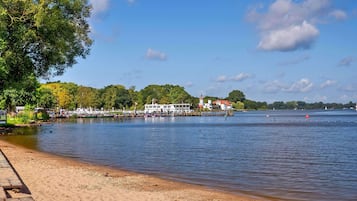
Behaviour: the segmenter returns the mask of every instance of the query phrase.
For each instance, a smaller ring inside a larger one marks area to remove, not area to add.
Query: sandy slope
[[[99,166],[92,165],[79,162],[69,159],[22,148],[0,140],[0,148],[8,158],[26,185],[36,201],[46,201],[53,200],[66,201],[82,200],[125,201],[132,200],[143,201],[141,200],[166,201],[173,200],[171,201],[216,200],[246,200],[248,201],[261,199],[246,196],[240,196],[222,192],[198,186],[165,180],[150,176]],[[10,193],[14,196],[21,196],[24,194],[18,193]]]

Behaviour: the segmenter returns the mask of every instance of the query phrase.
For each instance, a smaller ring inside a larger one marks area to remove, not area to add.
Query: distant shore
[[[33,198],[37,201],[58,200],[107,200],[105,201],[135,200],[139,201],[146,200],[178,201],[182,200],[189,201],[224,200],[231,201],[235,200],[243,201],[263,200],[265,199],[247,195],[238,195],[211,189],[204,187],[166,180],[146,175],[80,162],[67,158],[36,151],[17,146],[1,140],[0,137],[0,147],[12,164],[31,193]]]

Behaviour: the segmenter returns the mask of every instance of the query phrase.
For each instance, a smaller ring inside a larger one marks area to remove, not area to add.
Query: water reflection
[[[37,136],[36,136],[39,130],[38,127],[34,127],[25,127],[13,129],[3,136],[1,136],[1,138],[11,143],[15,144],[31,149],[36,149],[36,151],[39,147],[38,146]]]

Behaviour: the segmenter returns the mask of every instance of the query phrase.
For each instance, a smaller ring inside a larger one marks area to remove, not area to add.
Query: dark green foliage
[[[16,106],[32,105],[37,103],[37,97],[36,90],[40,85],[37,81],[35,77],[33,75],[29,75],[26,79],[16,83],[12,84],[12,86],[0,91],[0,109],[6,109],[9,111],[14,111]]]
[[[246,98],[243,102],[244,104],[244,108],[250,110],[263,110],[267,109],[267,103],[265,102],[259,102],[247,99]]]
[[[239,90],[235,90],[231,91],[226,99],[232,102],[234,102],[234,103],[239,101],[242,102],[245,100],[245,96],[243,92]]]
[[[46,88],[39,88],[38,91],[38,95],[37,104],[39,107],[46,108],[55,108],[55,107],[57,103],[56,97],[55,97],[50,89]]]
[[[146,104],[154,102],[163,104],[176,103],[191,103],[191,104],[195,103],[195,98],[194,98],[184,90],[184,88],[177,85],[170,85],[166,84],[168,85],[150,85],[146,87],[139,92],[141,95],[141,99],[144,104]]]
[[[89,48],[92,42],[88,35],[89,33],[89,26],[86,20],[90,14],[90,7],[86,0],[59,0],[55,1],[45,0],[38,1],[30,0],[0,0],[0,90],[12,87],[13,83],[21,82],[31,75],[38,77],[46,77],[50,75],[60,75],[69,67],[76,63],[76,57],[85,57],[89,52]]]
[[[278,101],[268,105],[268,109],[275,109],[279,110],[290,109],[315,109],[326,109],[324,108],[331,109],[348,109],[353,108],[355,107],[355,103],[351,102],[347,103],[348,104],[334,103],[324,103],[322,102],[308,103],[301,101],[290,101],[286,102],[280,101]]]
[[[129,91],[125,89],[125,87],[121,85],[109,85],[103,89],[101,93],[102,105],[105,109],[113,109],[111,108],[120,109],[127,108],[131,106],[133,102],[132,101]]]

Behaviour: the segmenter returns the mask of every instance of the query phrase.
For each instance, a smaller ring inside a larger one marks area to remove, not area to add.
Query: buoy
[[[307,114],[306,113],[305,118],[309,118],[311,117]]]

